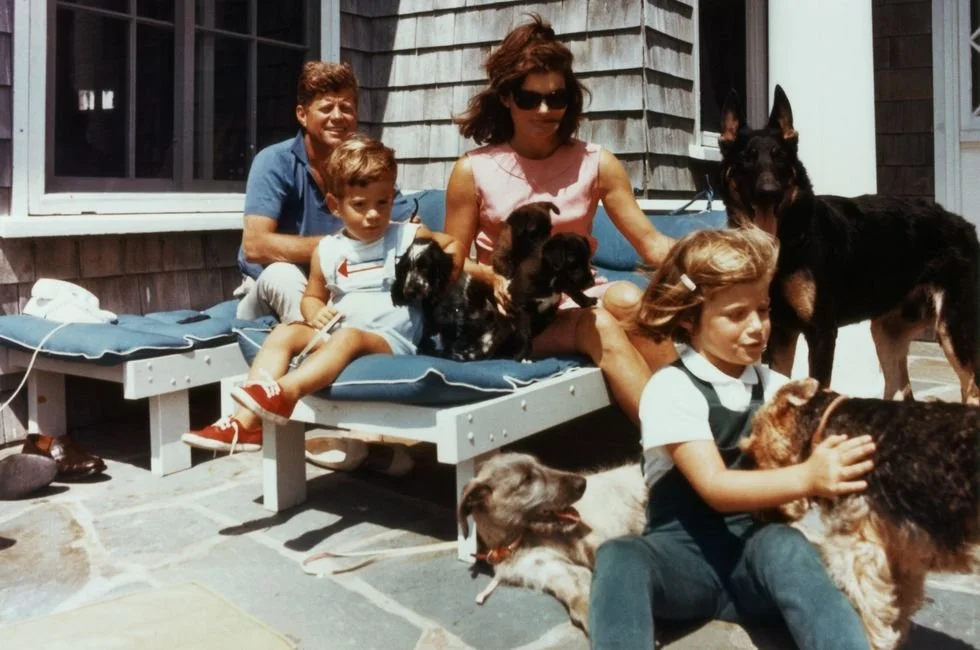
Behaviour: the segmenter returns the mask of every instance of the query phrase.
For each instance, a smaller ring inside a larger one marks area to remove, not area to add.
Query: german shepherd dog
[[[778,84],[768,125],[754,131],[746,127],[733,91],[724,105],[719,142],[722,154],[721,189],[731,227],[758,226],[778,238],[781,250],[771,288],[773,329],[769,344],[772,368],[790,375],[798,334],[805,335],[809,348],[810,375],[826,388],[830,381],[838,327],[870,319],[875,347],[885,376],[885,398],[912,398],[906,361],[911,340],[933,325],[943,351],[959,378],[963,402],[980,405],[980,360],[978,356],[978,269],[980,250],[975,227],[963,218],[925,200],[869,195],[852,198],[815,194],[806,171],[798,156],[798,141],[789,100]]]
[[[477,536],[487,552],[476,556],[494,566],[494,582],[476,598],[480,604],[499,583],[525,587],[550,593],[565,605],[574,624],[587,632],[588,603],[596,550],[602,542],[617,537],[640,534],[645,524],[645,511],[648,494],[638,462],[584,475],[562,471],[545,466],[533,456],[517,453],[504,453],[493,457],[483,464],[475,478],[465,485],[459,500],[457,519],[463,535],[468,535],[468,516],[473,516]]]

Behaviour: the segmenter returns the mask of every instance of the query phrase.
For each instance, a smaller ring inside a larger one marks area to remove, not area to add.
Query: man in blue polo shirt
[[[301,130],[294,138],[266,147],[257,154],[250,169],[246,187],[243,236],[237,262],[245,280],[235,295],[241,297],[237,312],[238,318],[251,319],[273,313],[282,321],[302,320],[299,305],[306,283],[310,258],[320,238],[339,229],[343,224],[326,206],[320,170],[334,148],[357,130],[358,83],[352,69],[345,63],[310,61],[304,65],[298,81],[296,114]],[[404,221],[412,216],[412,203],[396,191],[391,220]]]

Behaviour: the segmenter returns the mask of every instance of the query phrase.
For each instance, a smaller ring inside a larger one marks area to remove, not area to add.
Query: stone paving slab
[[[439,650],[588,650],[587,640],[552,596],[503,586],[481,607],[473,599],[490,579],[445,552],[402,559],[383,559],[350,573],[315,578],[299,564],[311,554],[325,550],[403,547],[456,538],[453,508],[455,489],[451,467],[437,464],[430,445],[412,447],[418,469],[403,480],[362,473],[339,475],[308,465],[309,502],[298,508],[274,515],[261,506],[261,453],[247,453],[229,457],[195,452],[193,468],[161,479],[147,472],[149,451],[145,414],[132,422],[113,423],[75,434],[90,449],[107,457],[110,478],[86,483],[57,484],[30,500],[0,503],[0,625],[121,595],[190,580],[199,581],[309,650],[341,648]],[[907,649],[963,650],[980,647],[980,576],[931,576],[924,608],[917,614]],[[635,433],[620,415],[604,411],[522,441],[521,447],[562,468],[576,469],[628,459],[637,451]],[[731,648],[792,649],[792,643],[782,626],[745,628],[725,622],[659,625],[658,632],[666,650],[719,650]],[[916,393],[947,399],[958,399],[957,381],[936,344],[913,344],[910,362]],[[311,564],[313,572],[347,564],[343,560]],[[0,456],[18,451],[12,447],[0,451]]]
[[[154,578],[161,584],[174,584],[194,580],[222,595],[238,607],[286,635],[302,648],[327,648],[339,650],[362,650],[370,648],[398,650],[414,648],[423,630],[388,609],[388,604],[381,598],[374,602],[330,579],[318,579],[303,573],[297,564],[252,539],[242,538],[226,538],[199,557],[154,571]]]
[[[431,619],[475,648],[483,650],[505,650],[525,645],[540,637],[544,631],[569,621],[564,607],[554,598],[527,590],[500,586],[482,606],[475,603],[475,596],[491,581],[488,575],[474,575],[452,552],[436,556],[392,559],[370,565],[358,571],[358,575],[366,582],[408,607]]]

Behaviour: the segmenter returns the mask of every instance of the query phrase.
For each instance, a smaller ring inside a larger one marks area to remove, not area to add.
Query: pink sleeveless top
[[[600,146],[573,139],[570,144],[561,147],[547,159],[535,160],[520,156],[509,144],[487,145],[468,152],[476,188],[479,206],[479,226],[475,241],[478,262],[488,263],[505,220],[515,208],[530,202],[551,201],[558,207],[560,214],[552,214],[553,232],[570,232],[580,234],[588,238],[594,252],[596,243],[591,234],[593,220],[598,203],[598,178]]]

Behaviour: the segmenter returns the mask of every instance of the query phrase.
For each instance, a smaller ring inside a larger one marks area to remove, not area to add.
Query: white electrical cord
[[[0,412],[7,408],[20,392],[25,384],[36,361],[37,356],[41,351],[44,344],[50,338],[57,332],[66,326],[72,324],[71,322],[63,322],[53,329],[41,339],[37,346],[25,371],[24,376],[20,383],[11,396],[3,405],[0,405]]]

